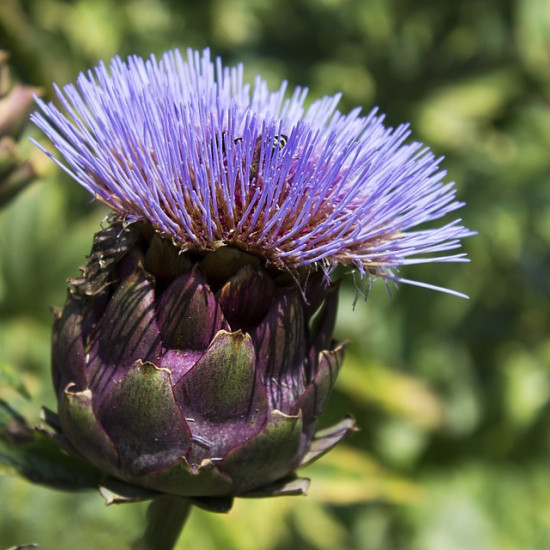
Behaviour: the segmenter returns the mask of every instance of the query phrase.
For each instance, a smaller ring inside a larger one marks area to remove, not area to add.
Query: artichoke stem
[[[182,529],[190,513],[192,504],[188,499],[167,495],[163,495],[153,500],[149,506],[147,514],[147,526],[143,537],[132,545],[132,550],[172,550],[176,544]]]

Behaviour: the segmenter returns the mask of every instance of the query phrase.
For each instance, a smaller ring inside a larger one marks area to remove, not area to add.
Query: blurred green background
[[[359,301],[354,309],[355,290],[350,277],[343,289],[337,337],[352,340],[326,421],[335,420],[347,412],[354,414],[363,430],[303,473],[313,479],[309,496],[257,501],[238,501],[228,517],[194,510],[178,548],[258,550],[315,549],[394,550],[505,550],[550,548],[550,4],[547,0],[465,0],[457,3],[422,0],[196,0],[0,0],[0,48],[9,50],[14,77],[51,95],[51,81],[63,84],[74,80],[79,72],[115,55],[161,53],[164,49],[208,46],[227,63],[243,61],[249,79],[260,73],[275,87],[284,77],[292,85],[309,85],[311,98],[341,90],[343,111],[360,104],[366,112],[377,104],[391,125],[410,121],[415,137],[446,157],[444,164],[467,206],[460,213],[466,225],[480,233],[464,242],[471,264],[420,266],[403,269],[403,276],[454,288],[471,296],[470,301],[404,285],[388,296],[383,284],[375,285],[367,303]],[[42,176],[0,211],[0,360],[21,372],[33,399],[29,402],[4,387],[0,394],[36,422],[40,404],[55,407],[49,380],[50,306],[63,304],[66,277],[74,276],[106,211],[29,145],[26,134],[20,141],[20,155],[29,155]],[[97,493],[73,495],[48,490],[9,476],[1,477],[0,548],[35,541],[45,550],[124,548],[142,530],[145,504],[106,508]]]

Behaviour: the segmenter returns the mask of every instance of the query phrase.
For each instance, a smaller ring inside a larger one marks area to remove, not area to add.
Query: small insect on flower
[[[258,170],[260,163],[264,164],[267,160],[265,153],[263,157],[262,156],[263,151],[262,146],[262,137],[258,137],[256,141],[253,158],[252,159],[250,171],[250,180],[255,179],[258,173]],[[280,150],[286,145],[288,138],[286,135],[282,134],[274,136],[272,146],[271,155],[274,155],[275,150]]]
[[[455,220],[435,228],[417,229],[460,208],[454,184],[446,183],[437,158],[419,142],[407,143],[408,127],[387,128],[375,110],[363,117],[358,108],[345,115],[337,110],[338,96],[321,98],[305,108],[306,90],[298,88],[288,97],[285,83],[274,92],[258,77],[253,87],[243,81],[243,67],[226,68],[207,51],[183,56],[177,51],[166,52],[161,59],[115,58],[109,68],[102,64],[57,92],[60,107],[37,99],[40,110],[31,117],[62,155],[59,165],[99,200],[113,208],[112,224],[98,232],[81,278],[71,281],[66,305],[55,321],[52,357],[54,382],[58,397],[60,434],[70,449],[113,477],[147,488],[189,497],[303,493],[307,482],[296,483],[294,470],[318,458],[354,428],[354,421],[347,417],[334,427],[316,432],[317,421],[326,405],[342,361],[343,346],[332,340],[339,288],[329,277],[338,264],[355,269],[361,277],[411,282],[398,276],[399,267],[414,263],[467,261],[463,253],[452,253],[471,232]]]
[[[288,136],[284,135],[286,134],[282,134],[278,136],[275,136],[275,141],[274,139],[273,147],[277,147],[281,149],[285,146],[288,140]]]

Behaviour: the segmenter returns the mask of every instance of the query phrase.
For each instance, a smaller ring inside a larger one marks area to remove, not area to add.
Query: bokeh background
[[[409,267],[402,275],[453,288],[470,295],[470,301],[414,287],[400,287],[388,295],[383,285],[375,285],[368,299],[353,306],[356,292],[350,277],[343,288],[337,336],[351,341],[326,422],[350,412],[363,429],[304,473],[313,479],[309,496],[257,501],[238,501],[228,517],[194,511],[177,548],[260,550],[312,549],[395,550],[509,550],[550,548],[550,8],[548,0],[464,0],[458,3],[429,0],[107,0],[0,0],[0,48],[8,50],[13,77],[52,94],[51,81],[64,85],[100,59],[136,53],[145,56],[176,47],[210,48],[228,63],[243,61],[249,79],[260,73],[275,87],[283,78],[293,85],[309,85],[311,97],[343,91],[341,109],[379,106],[390,126],[410,121],[414,136],[444,156],[449,180],[458,181],[459,197],[469,203],[461,212],[466,225],[480,233],[464,242],[471,264]],[[55,406],[49,380],[50,306],[63,304],[67,277],[74,276],[106,211],[28,143],[29,128],[20,140],[19,155],[30,159],[40,176],[0,211],[0,360],[21,373],[32,398],[28,401],[1,387],[0,395],[36,422],[40,405]],[[105,507],[98,493],[67,494],[38,487],[13,477],[1,476],[0,548],[35,541],[45,550],[125,548],[143,528],[146,504]]]

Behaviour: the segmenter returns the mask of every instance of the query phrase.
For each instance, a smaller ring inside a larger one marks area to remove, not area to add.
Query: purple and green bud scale
[[[67,303],[56,317],[53,342],[53,376],[59,402],[60,432],[68,447],[110,475],[150,489],[190,497],[227,496],[292,492],[284,481],[292,478],[296,469],[323,454],[355,426],[351,418],[316,435],[316,423],[327,402],[342,360],[342,346],[332,341],[337,305],[337,287],[329,277],[338,264],[356,269],[362,277],[408,282],[397,275],[399,266],[429,261],[466,261],[463,253],[451,253],[470,232],[456,220],[434,229],[414,229],[460,208],[453,183],[444,183],[438,159],[419,143],[405,143],[410,131],[404,126],[389,130],[375,111],[362,118],[358,108],[345,116],[336,110],[338,96],[324,98],[305,107],[306,91],[298,88],[287,98],[284,85],[273,93],[259,77],[252,88],[243,82],[243,66],[230,69],[210,60],[209,53],[189,52],[186,61],[174,50],[161,58],[113,60],[109,71],[103,64],[57,92],[61,108],[37,99],[42,112],[31,116],[65,159],[58,163],[97,198],[115,210],[111,225],[98,233],[81,278],[71,281]]]

